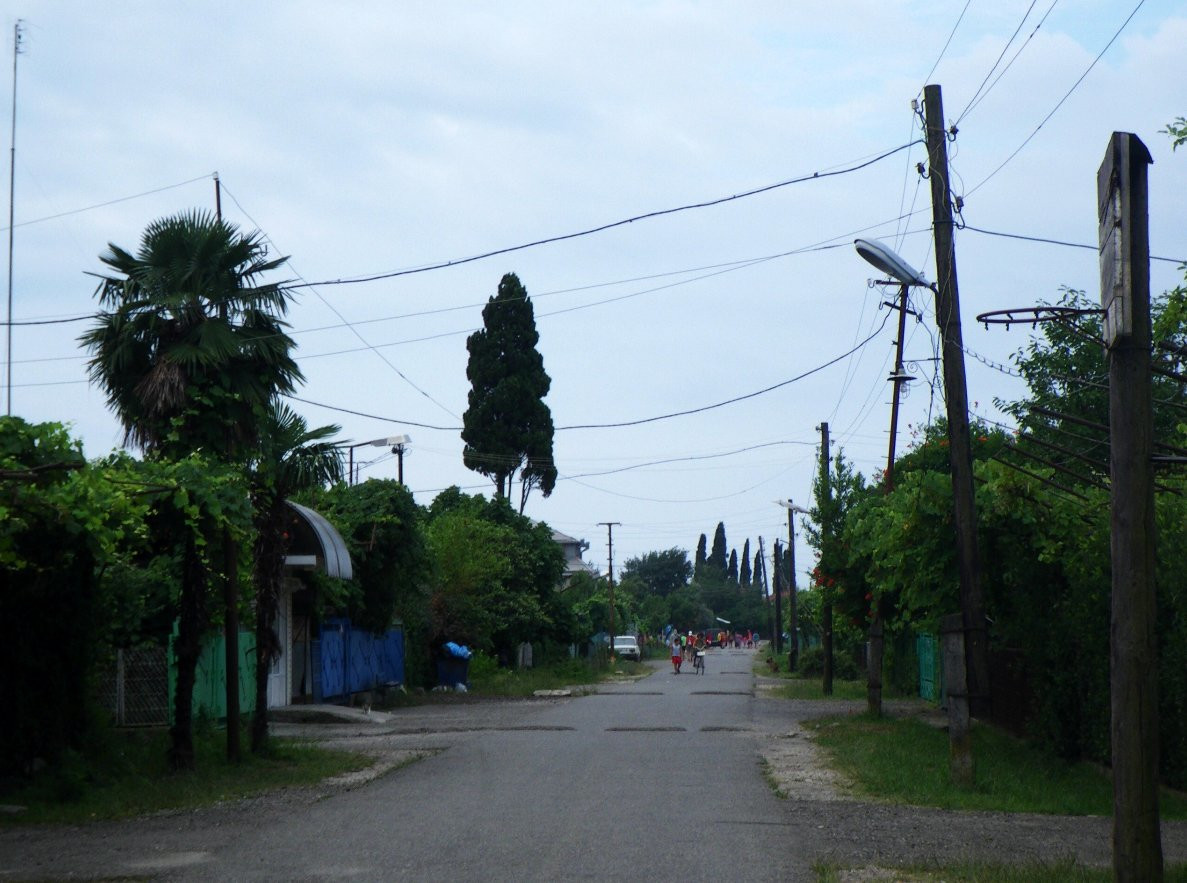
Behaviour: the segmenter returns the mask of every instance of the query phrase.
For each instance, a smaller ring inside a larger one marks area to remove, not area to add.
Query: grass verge
[[[476,653],[469,668],[469,691],[480,695],[504,697],[531,697],[537,690],[555,690],[569,687],[590,685],[619,676],[635,676],[647,673],[649,669],[645,664],[621,659],[616,660],[613,666],[599,666],[580,659],[568,660],[527,669],[500,668],[488,657]]]
[[[165,810],[191,809],[249,797],[280,788],[315,784],[329,777],[365,768],[373,762],[367,755],[274,740],[268,754],[257,757],[245,749],[241,763],[229,764],[225,757],[225,733],[211,729],[194,735],[197,763],[195,772],[171,772],[166,761],[168,734],[163,730],[150,731],[112,732],[93,757],[69,756],[57,767],[40,774],[32,782],[4,792],[0,802],[26,807],[22,812],[0,814],[0,826],[51,823],[78,824],[92,821],[128,818]]]
[[[867,696],[867,684],[863,681],[845,681],[833,679],[833,693],[827,697],[823,692],[823,686],[820,677],[804,678],[793,676],[784,679],[780,684],[769,691],[768,695],[778,698],[804,700],[865,700]]]
[[[1109,883],[1113,878],[1111,868],[1088,868],[1073,862],[1061,862],[1008,866],[976,862],[927,867],[923,866],[907,866],[886,871],[886,876],[876,876],[868,867],[858,879],[869,881],[894,881],[898,883],[1010,883]],[[846,868],[825,863],[813,866],[819,883],[838,883],[846,878],[842,875]],[[1168,883],[1187,883],[1187,864],[1166,867],[1164,880]]]
[[[805,725],[815,733],[815,741],[828,754],[832,763],[850,778],[859,793],[880,800],[957,810],[983,810],[1078,815],[1110,815],[1112,810],[1112,785],[1105,774],[1089,764],[1067,762],[991,727],[977,724],[972,731],[976,784],[971,790],[957,787],[949,783],[948,768],[949,746],[947,732],[916,719],[874,718],[863,715],[814,720]],[[1164,790],[1159,804],[1163,819],[1187,819],[1187,795]]]

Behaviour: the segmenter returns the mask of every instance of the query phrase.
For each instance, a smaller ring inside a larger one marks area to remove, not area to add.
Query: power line
[[[984,80],[965,108],[959,115],[954,125],[958,126],[962,121],[996,86],[1035,36],[1057,4],[1059,0],[1052,0],[1051,4],[1023,43],[989,86],[986,89]],[[1001,54],[987,75],[986,80],[992,75],[994,71],[1033,9],[1034,5],[1033,0],[1031,4],[1015,32],[1004,47]]]
[[[210,178],[211,174],[207,174],[174,184],[164,186],[132,195],[118,198],[72,210],[17,223],[13,223],[11,228],[7,226],[0,227],[0,230],[13,229],[45,222],[133,200],[178,188]]]
[[[589,424],[557,427],[555,431],[582,429],[620,428],[640,425],[678,417],[701,413],[762,395],[791,384],[821,371],[860,350],[881,333],[889,317],[888,312],[881,325],[869,336],[849,350],[826,362],[796,376],[760,390],[709,405],[638,420],[601,424]]]
[[[852,348],[828,361],[798,375],[762,389],[709,405],[636,420],[597,424],[584,424],[555,427],[554,432],[577,430],[621,428],[645,424],[708,411],[760,396],[804,379],[827,368],[858,351],[881,333],[889,316],[888,312],[881,325],[870,335]],[[462,426],[445,426],[421,423],[400,418],[363,412],[314,401],[290,394],[285,394],[285,398],[313,406],[388,423],[396,423],[421,428],[444,431],[462,431]]]
[[[320,293],[315,286],[307,283],[299,287],[311,288],[318,299],[340,319],[360,341],[405,382],[425,398],[456,419],[458,415],[454,414],[451,410],[414,382],[376,348],[370,344],[356,328],[346,320],[345,316]],[[261,225],[248,213],[230,190],[222,183],[222,190],[226,192],[235,204],[258,230],[262,231]],[[275,243],[271,238],[267,237],[269,241]]]
[[[1021,152],[1063,105],[1079,86],[1128,25],[1132,19],[1144,4],[1146,0],[1140,0],[1103,49],[1097,55],[1071,87],[1023,142],[990,174],[964,195],[968,196],[974,193],[995,176]]]
[[[971,0],[966,0],[965,4],[944,45],[940,53],[932,67],[924,79],[925,84],[929,83],[931,78],[947,51],[971,3]],[[922,94],[924,88],[921,87],[917,96]]]
[[[1083,243],[1077,243],[1049,238],[995,231],[977,227],[965,224],[961,229],[992,236],[1080,249],[1098,252],[1100,248],[1096,245]],[[1174,258],[1151,255],[1149,260],[1178,264],[1187,264],[1187,258]]]
[[[311,283],[290,287],[300,287],[357,284],[423,273],[462,265],[492,257],[553,243],[584,237],[637,222],[687,211],[711,207],[772,191],[795,184],[856,172],[922,142],[920,138],[908,143],[884,152],[860,163],[832,171],[820,171],[724,197],[646,213],[575,232],[541,239],[517,245],[489,251],[463,258],[383,273]]]

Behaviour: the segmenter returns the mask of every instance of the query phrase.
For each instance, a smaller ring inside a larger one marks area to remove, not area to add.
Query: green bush
[[[822,648],[817,646],[801,650],[798,661],[797,670],[799,674],[810,677],[823,675],[824,654]],[[840,680],[859,680],[863,674],[849,652],[834,650],[833,659],[833,677]]]

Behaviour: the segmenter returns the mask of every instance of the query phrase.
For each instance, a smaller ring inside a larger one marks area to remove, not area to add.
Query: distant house
[[[553,529],[552,538],[561,548],[564,554],[565,562],[565,569],[562,578],[562,586],[567,585],[577,573],[587,573],[594,577],[600,576],[596,566],[582,560],[582,555],[589,547],[589,543],[584,540],[579,540]]]

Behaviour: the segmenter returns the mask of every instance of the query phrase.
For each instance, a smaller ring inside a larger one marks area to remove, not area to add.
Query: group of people
[[[674,673],[679,674],[684,660],[695,661],[697,651],[703,652],[708,646],[715,645],[723,647],[732,646],[736,648],[755,648],[758,642],[758,634],[752,631],[730,635],[723,631],[711,631],[696,633],[690,631],[686,634],[673,631],[668,641]]]

